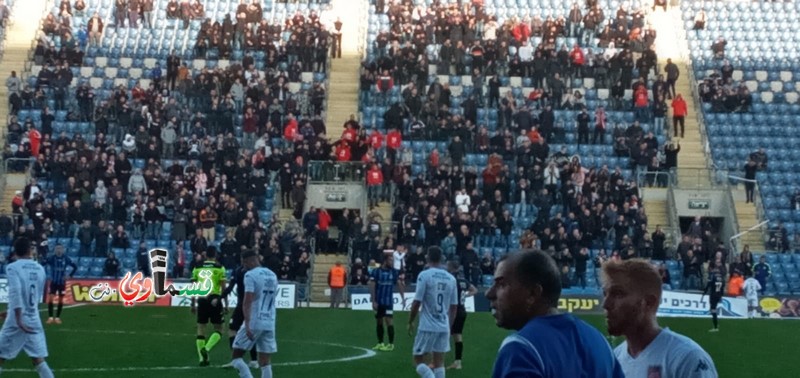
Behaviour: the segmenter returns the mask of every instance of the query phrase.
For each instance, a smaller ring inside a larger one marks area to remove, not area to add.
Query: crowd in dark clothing
[[[409,1],[389,5],[387,12],[390,22],[389,30],[379,33],[372,49],[375,59],[367,62],[362,78],[362,93],[377,85],[380,92],[388,92],[392,87],[380,84],[388,74],[393,78],[393,86],[415,83],[417,88],[426,88],[429,64],[437,65],[437,74],[472,75],[472,92],[479,106],[495,107],[500,99],[499,84],[490,82],[486,91],[486,79],[491,76],[518,76],[532,79],[532,86],[539,89],[537,101],[550,103],[557,109],[562,107],[574,78],[595,78],[597,88],[609,88],[618,83],[623,89],[631,89],[634,81],[634,67],[644,79],[654,69],[658,74],[657,58],[653,49],[655,30],[645,26],[643,12],[630,12],[621,5],[614,18],[607,19],[598,4],[588,9],[573,7],[568,19],[563,16],[519,20],[513,16],[500,26],[495,16],[487,15],[481,5],[476,3],[460,8],[455,4],[434,4],[427,8],[414,8]],[[599,44],[605,51],[582,50],[579,46],[587,46],[593,38],[599,38]],[[423,95],[423,105],[432,95],[442,106],[450,106],[442,101],[441,90]],[[574,46],[556,45],[557,38],[570,36],[577,39]],[[530,46],[530,37],[543,38],[538,46]],[[488,101],[484,101],[484,92],[487,92]]]
[[[745,113],[749,112],[753,101],[751,92],[743,82],[737,83],[732,79],[734,68],[726,59],[718,71],[716,70],[702,81],[698,86],[698,92],[703,103],[707,103],[711,105],[711,111],[721,113]]]
[[[33,158],[30,183],[15,202],[9,241],[16,245],[41,245],[54,238],[71,238],[80,245],[79,255],[103,257],[114,249],[135,248],[140,241],[167,241],[177,251],[186,250],[185,265],[201,260],[206,246],[219,242],[223,264],[235,267],[242,249],[256,249],[281,279],[303,279],[309,244],[302,231],[280,231],[276,216],[271,216],[272,195],[278,196],[273,186],[287,180],[303,193],[309,158],[327,159],[330,155],[322,113],[326,94],[321,80],[297,91],[290,90],[290,82],[300,83],[304,65],[283,46],[264,57],[249,52],[226,68],[204,69],[193,73],[174,53],[167,58],[166,77],[161,77],[161,66],[154,67],[149,86],[117,87],[109,98],[97,99],[93,88],[82,82],[72,95],[65,90],[72,80],[68,62],[51,56],[39,74],[35,88],[24,88],[13,94],[18,100],[9,122],[4,157]],[[316,16],[296,15],[288,23],[294,39],[313,30],[321,30]],[[88,129],[58,133],[53,101],[57,110],[67,112],[64,122],[86,122]],[[40,117],[17,119],[19,112],[40,112]],[[303,196],[298,195],[298,207],[302,208]]]
[[[363,235],[370,227],[356,227],[350,234],[355,258],[363,262],[379,262],[382,251],[404,246],[409,250],[406,265],[413,280],[413,257],[426,246],[440,245],[448,257],[460,259],[469,280],[478,285],[482,274],[490,274],[494,261],[508,250],[520,247],[538,247],[550,252],[563,267],[584,269],[592,256],[587,250],[601,250],[607,258],[652,257],[653,243],[647,229],[647,217],[639,202],[637,181],[624,176],[620,167],[583,167],[580,156],[570,156],[565,148],[551,152],[550,145],[560,131],[555,122],[554,108],[582,109],[581,97],[567,93],[569,80],[593,76],[604,86],[620,85],[620,102],[626,88],[632,88],[634,61],[642,73],[650,73],[656,59],[651,47],[656,34],[651,29],[645,30],[641,14],[628,15],[623,8],[607,26],[597,7],[587,12],[588,30],[578,22],[569,28],[564,19],[511,20],[501,26],[476,3],[462,7],[435,3],[424,11],[404,1],[387,6],[391,29],[378,35],[373,49],[375,60],[365,62],[361,80],[362,102],[389,105],[383,117],[388,148],[378,148],[385,136],[375,127],[369,134],[353,122],[347,126],[342,144],[368,146],[365,161],[361,155],[349,160],[376,162],[373,167],[381,172],[380,188],[375,190],[383,201],[392,201],[394,229],[390,236]],[[619,124],[613,132],[617,155],[630,157],[632,168],[662,170],[661,162],[675,163],[678,146],[672,146],[672,159],[660,158],[656,138],[634,122],[631,126]],[[428,82],[428,64],[436,64],[438,74],[472,75],[473,92],[465,94],[461,112],[451,111],[451,93],[448,83]],[[555,38],[568,35],[587,41],[598,34],[610,54],[588,57],[564,48],[556,52]],[[501,96],[499,77],[506,75],[532,78],[536,88],[528,102],[518,105],[513,95]],[[401,139],[449,141],[446,151],[426,149],[420,162],[410,148],[392,148],[390,134],[399,133]],[[492,134],[477,116],[480,107],[497,108],[499,131]],[[477,168],[465,165],[467,153],[488,154],[488,165]],[[509,46],[532,50],[530,62],[521,62],[519,56],[507,54]],[[527,42],[530,36],[542,36],[542,44],[532,49]],[[424,165],[423,171],[412,173],[412,165]],[[490,77],[487,90],[483,84]]]
[[[294,66],[302,72],[325,72],[332,35],[321,22],[319,17],[315,11],[311,11],[307,16],[298,11],[282,23],[278,20],[268,20],[263,18],[259,4],[254,0],[251,4],[240,3],[235,21],[228,14],[222,21],[207,19],[201,24],[195,47],[195,55],[203,57],[210,56],[209,52],[216,52],[215,56],[225,59],[230,58],[234,50],[255,51],[266,53],[268,62],[285,61],[288,66]],[[286,33],[290,34],[287,42],[281,37]]]

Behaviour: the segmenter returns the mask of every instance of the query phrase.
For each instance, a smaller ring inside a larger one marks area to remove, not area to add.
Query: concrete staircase
[[[346,260],[346,256],[342,255],[327,255],[319,254],[315,256],[315,260],[312,269],[311,294],[311,302],[320,303],[326,303],[330,301],[330,298],[328,282],[328,273],[335,264],[338,261],[347,267]]]
[[[357,52],[343,51],[342,59],[333,59],[331,65],[329,86],[328,91],[329,95],[327,104],[326,117],[326,122],[328,137],[332,140],[338,140],[343,130],[342,126],[350,117],[358,114],[359,79],[360,75],[359,69],[361,62],[361,57]]]
[[[710,187],[710,178],[707,170],[709,158],[705,153],[696,112],[699,107],[693,100],[692,88],[694,84],[690,82],[689,75],[690,70],[686,61],[680,58],[681,45],[685,45],[687,41],[672,37],[680,34],[678,28],[683,28],[679,17],[680,9],[674,8],[667,12],[657,11],[649,15],[649,20],[657,31],[656,50],[659,60],[659,67],[664,68],[669,57],[677,65],[681,73],[676,84],[676,94],[681,94],[687,104],[688,113],[685,119],[685,133],[683,137],[674,138],[674,131],[672,127],[672,117],[671,102],[667,100],[669,111],[666,120],[666,127],[673,142],[680,143],[681,150],[678,156],[677,180],[681,187]]]
[[[27,175],[20,173],[5,174],[0,180],[5,180],[5,184],[0,199],[0,210],[4,210],[7,214],[11,214],[12,207],[11,203],[16,191],[22,191],[27,183]]]
[[[700,107],[694,100],[692,93],[692,86],[697,85],[689,80],[689,68],[686,61],[679,57],[689,55],[680,53],[688,51],[683,24],[680,15],[680,10],[676,7],[667,12],[655,12],[649,18],[658,32],[657,47],[657,52],[660,59],[659,63],[662,67],[666,62],[666,58],[672,58],[674,63],[678,65],[681,72],[679,79],[676,83],[676,92],[682,94],[687,103],[688,112],[685,122],[685,133],[684,138],[672,139],[681,143],[681,149],[678,158],[677,178],[679,187],[684,188],[702,188],[711,187],[711,156],[707,155],[702,140],[700,126],[696,113]],[[731,188],[735,204],[736,215],[739,226],[738,232],[744,232],[761,222],[754,204],[746,203],[743,185]],[[752,251],[764,251],[763,233],[759,228],[743,235],[738,246],[749,244]],[[670,110],[668,125],[672,115]],[[648,208],[648,216],[653,216]],[[674,135],[671,130],[670,137]]]
[[[342,133],[341,125],[353,115],[358,115],[358,103],[360,68],[362,55],[359,49],[360,39],[365,38],[360,33],[367,21],[366,14],[366,0],[333,0],[332,4],[331,17],[334,21],[338,17],[342,22],[342,59],[332,59],[328,92],[328,100],[325,119],[329,138],[336,141]]]
[[[758,215],[756,207],[751,203],[746,203],[746,197],[743,185],[739,188],[733,189],[733,195],[739,228],[738,232],[744,232],[749,230],[761,222]],[[748,232],[741,237],[737,245],[741,249],[745,245],[749,245],[751,251],[765,251],[766,247],[764,241],[764,234],[761,227]]]
[[[645,188],[643,194],[643,203],[648,219],[648,231],[651,232],[655,231],[656,226],[661,225],[662,229],[670,227],[668,213],[670,210],[667,206],[667,189],[663,188]]]
[[[15,71],[24,83],[26,79],[34,40],[40,27],[40,21],[46,9],[53,2],[40,0],[42,1],[19,1],[15,3],[12,16],[7,27],[4,53],[0,62],[3,78],[10,76],[10,71]],[[23,190],[26,183],[26,175],[20,173],[4,174],[0,180],[4,180],[0,202],[0,208],[10,212],[11,208],[11,200],[17,190]],[[0,86],[0,119],[7,123],[9,116],[8,92],[7,88],[4,84]],[[0,144],[5,144],[5,134],[7,130],[4,124],[0,129]]]

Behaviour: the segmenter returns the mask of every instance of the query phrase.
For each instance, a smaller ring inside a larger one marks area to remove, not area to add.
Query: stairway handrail
[[[680,245],[681,239],[680,223],[677,215],[677,210],[674,192],[676,186],[672,185],[667,188],[667,220],[670,226],[673,230],[671,237],[674,246]]]

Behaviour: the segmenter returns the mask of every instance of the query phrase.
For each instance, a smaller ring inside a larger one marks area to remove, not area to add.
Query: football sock
[[[384,341],[384,329],[382,325],[378,325],[376,329],[378,341],[379,343],[383,343]]]
[[[463,351],[463,342],[455,342],[455,360],[459,361],[462,359]]]
[[[251,361],[258,361],[258,357],[257,352],[255,347],[253,347],[250,351],[250,355]]]
[[[52,371],[49,367],[47,363],[48,362],[43,361],[42,363],[38,364],[35,368],[40,378],[54,378],[53,372]]]
[[[229,345],[232,350],[233,348],[233,343],[235,339],[235,336],[229,336]]]
[[[237,358],[231,361],[231,363],[233,367],[237,369],[240,378],[252,378],[252,375],[249,368],[245,363],[242,358]]]
[[[445,378],[445,368],[443,367],[439,367],[432,370],[435,378]]]
[[[271,365],[261,366],[261,378],[271,378],[273,377],[272,372]]]
[[[207,351],[211,351],[214,346],[221,340],[221,336],[219,332],[215,332],[210,335],[210,336],[208,340],[205,345],[205,347]]]
[[[395,334],[395,330],[393,325],[391,325],[387,327],[388,329],[388,336],[389,344],[393,344],[394,342]]]
[[[417,364],[416,370],[417,374],[422,378],[435,378],[435,376],[433,372],[427,364],[422,363],[418,365]]]
[[[198,335],[196,341],[196,345],[199,358],[200,362],[201,361],[203,360],[201,351],[205,346],[205,336]]]
[[[712,316],[712,320],[714,328],[714,329],[718,329],[718,315],[715,313],[713,313]]]
[[[59,319],[62,312],[63,304],[63,302],[59,302],[57,308],[56,317]]]
[[[48,317],[52,318],[53,316],[54,308],[53,303],[51,300],[48,304]]]

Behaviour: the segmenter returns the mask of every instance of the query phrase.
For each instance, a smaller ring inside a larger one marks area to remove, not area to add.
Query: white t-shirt
[[[278,280],[276,274],[267,268],[260,267],[251,270],[246,273],[244,277],[245,293],[254,293],[254,300],[251,308],[249,329],[253,330],[270,331],[275,331],[276,313],[276,306],[275,302],[278,292]]]
[[[697,343],[685,336],[673,332],[666,327],[636,358],[629,356],[627,341],[616,347],[614,352],[627,378],[648,378],[652,377],[667,378],[717,378],[718,374],[711,358]]]
[[[745,296],[748,300],[752,299],[757,301],[759,292],[762,288],[759,282],[755,278],[751,277],[744,281],[743,288]]]
[[[429,268],[419,274],[417,282],[416,291],[414,301],[421,302],[422,306],[420,312],[420,317],[418,330],[428,332],[450,332],[449,313],[450,306],[458,305],[458,299],[456,279],[450,273],[443,269],[439,268]]]
[[[456,204],[461,212],[466,213],[470,212],[469,211],[469,207],[471,204],[471,200],[470,196],[464,193],[461,193],[456,195]]]
[[[405,264],[404,259],[407,253],[408,252],[400,252],[396,250],[394,250],[393,252],[392,250],[393,258],[393,269],[398,270],[402,273],[404,270]]]

